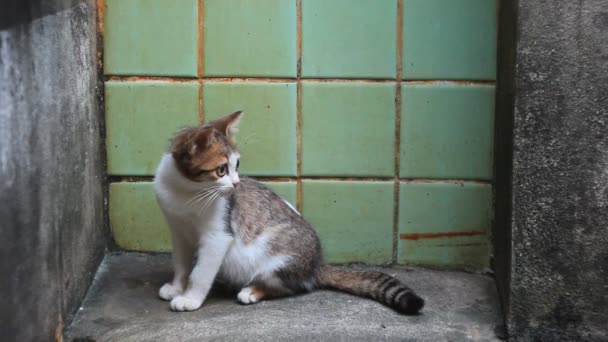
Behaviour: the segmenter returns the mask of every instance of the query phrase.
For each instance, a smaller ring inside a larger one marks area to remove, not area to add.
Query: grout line
[[[406,179],[400,178],[396,181],[394,177],[343,177],[321,176],[249,176],[243,175],[260,181],[289,182],[314,181],[342,181],[347,182],[351,181],[372,182],[394,182],[408,184],[450,184],[471,185],[475,184],[480,185],[493,185],[492,181],[483,180],[443,179],[424,179],[420,178],[414,179]],[[108,177],[111,182],[144,182],[153,180],[153,175],[110,175]]]
[[[258,181],[265,182],[288,182],[293,183],[298,181],[297,177],[270,176],[261,176],[249,177],[248,175],[248,178],[252,178]]]
[[[113,75],[109,76],[105,76],[105,81],[108,82],[154,82],[177,83],[198,83],[200,79],[193,77],[174,77],[152,76],[120,76]]]
[[[204,120],[203,99],[203,86],[202,82],[199,82],[198,85],[198,122],[199,124],[203,124]]]
[[[120,176],[110,175],[109,174],[108,179],[110,183],[121,182],[149,182],[153,181],[154,177],[152,176]]]
[[[402,80],[401,84],[414,85],[455,85],[476,86],[495,86],[496,82],[492,80]]]
[[[446,179],[424,178],[400,178],[399,181],[400,183],[411,184],[409,183],[418,184],[426,183],[443,184],[478,184],[491,185],[495,182],[492,180],[468,179]]]
[[[399,214],[400,184],[399,180],[400,166],[400,145],[401,123],[402,112],[401,91],[402,82],[397,82],[395,97],[395,132],[394,155],[394,206],[392,250],[392,260],[393,264],[398,264],[398,252]],[[402,77],[402,53],[403,41],[402,37],[403,19],[402,11],[403,5],[403,0],[397,0],[397,31],[396,76],[399,81]]]
[[[109,75],[105,76],[105,81],[116,82],[145,82],[149,81],[156,82],[174,82],[178,83],[199,82],[205,83],[210,82],[215,82],[219,83],[224,82],[241,82],[245,83],[249,82],[256,83],[267,82],[271,83],[275,82],[282,83],[294,83],[298,82],[307,83],[369,83],[373,84],[380,83],[415,85],[454,85],[477,86],[495,86],[496,82],[492,80],[403,80],[400,82],[396,79],[366,79],[344,78],[334,78],[330,79],[318,78],[300,78],[300,58],[298,58],[298,77],[292,78],[245,77],[188,77],[152,76],[118,75]]]
[[[301,72],[302,50],[302,0],[297,0],[296,5],[297,21],[296,19],[297,45],[297,97],[296,120],[296,146],[297,150],[296,152],[297,162],[296,207],[299,212],[302,213],[303,194],[302,193],[302,136],[301,132],[302,128],[302,83]]]
[[[198,46],[197,53],[197,76],[200,80],[203,76],[203,0],[197,0],[197,11],[198,9],[197,16],[197,48]]]
[[[201,124],[204,122],[203,95],[203,86],[202,82],[203,74],[203,0],[198,0],[197,3],[198,8],[197,19],[197,65],[198,87],[198,123]]]

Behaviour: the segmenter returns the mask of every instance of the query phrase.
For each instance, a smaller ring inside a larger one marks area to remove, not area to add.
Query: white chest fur
[[[287,256],[281,255],[269,255],[268,250],[268,236],[263,234],[247,245],[239,237],[235,238],[226,255],[224,261],[220,270],[220,274],[223,280],[235,286],[240,287],[250,284],[253,280],[271,280],[274,271],[278,269],[287,262]]]

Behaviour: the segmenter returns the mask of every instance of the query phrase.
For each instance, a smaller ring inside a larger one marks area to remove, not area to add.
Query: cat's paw
[[[237,298],[238,302],[242,304],[253,304],[258,302],[262,299],[261,298],[260,294],[252,287],[245,287],[238,293]]]
[[[159,297],[163,299],[168,301],[171,300],[176,297],[182,293],[182,291],[181,287],[173,285],[172,283],[166,283],[160,288],[159,293]]]
[[[197,298],[192,296],[183,295],[179,295],[170,301],[170,306],[173,311],[194,311],[200,308],[202,304],[202,299]]]

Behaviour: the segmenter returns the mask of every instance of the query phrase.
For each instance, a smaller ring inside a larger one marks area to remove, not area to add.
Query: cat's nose
[[[238,182],[233,182],[232,184],[235,189],[238,185],[240,183],[237,181]]]

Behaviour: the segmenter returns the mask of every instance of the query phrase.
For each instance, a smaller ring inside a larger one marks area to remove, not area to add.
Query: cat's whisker
[[[199,205],[203,203],[208,199],[213,196],[214,192],[215,194],[216,189],[211,189],[204,194],[206,195],[201,196],[194,201],[194,203],[198,203]]]
[[[209,197],[208,197],[199,209],[201,211],[207,208],[214,200],[217,196],[218,192],[216,191]]]
[[[211,194],[220,187],[218,186],[211,186],[213,187],[206,188],[196,193],[186,204],[188,206],[210,195]]]
[[[212,192],[211,190],[208,195],[200,199],[199,203],[200,203],[199,209],[202,210],[208,206],[208,205],[212,200],[215,196],[218,191],[219,187],[214,187]]]
[[[191,203],[195,201],[195,200],[201,196],[203,196],[207,191],[207,189],[202,189],[204,190],[199,191],[193,195],[191,199],[186,202],[186,206],[187,205],[193,204]]]

